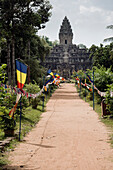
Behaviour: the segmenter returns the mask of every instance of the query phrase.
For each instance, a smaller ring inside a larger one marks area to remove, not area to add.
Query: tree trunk
[[[8,80],[8,84],[11,85],[11,63],[10,50],[10,41],[7,40],[7,66]]]
[[[28,50],[27,52],[28,56],[28,59],[30,59],[30,39],[28,42],[28,48],[27,46]]]
[[[1,46],[0,48],[0,67],[1,65]]]
[[[28,66],[28,85],[30,82],[30,66]]]
[[[13,88],[15,85],[15,45],[14,36],[12,39],[12,76],[13,84]]]

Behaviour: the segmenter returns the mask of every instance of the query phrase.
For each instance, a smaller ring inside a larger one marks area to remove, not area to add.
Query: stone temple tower
[[[59,36],[60,44],[63,45],[71,45],[72,43],[73,35],[70,23],[66,16],[65,15],[64,21],[63,19],[62,25],[60,29]]]
[[[54,72],[60,73],[60,75],[66,78],[70,78],[71,75],[74,70],[76,70],[76,71],[80,69],[85,70],[92,67],[92,62],[90,58],[89,59],[89,54],[90,54],[87,49],[83,48],[85,49],[78,48],[80,47],[78,46],[72,42],[73,38],[73,34],[70,22],[69,21],[66,16],[65,16],[62,23],[60,27],[59,34],[59,44],[55,46],[51,49],[51,51],[50,55],[45,57],[45,60],[44,65],[47,69],[51,69]]]

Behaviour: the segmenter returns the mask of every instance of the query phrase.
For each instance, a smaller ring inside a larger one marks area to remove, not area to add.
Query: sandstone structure
[[[65,17],[62,23],[59,34],[59,39],[60,43],[54,47],[53,48],[49,56],[45,58],[45,61],[44,66],[47,68],[52,70],[53,71],[60,72],[60,75],[64,76],[65,78],[70,77],[70,76],[74,70],[76,71],[82,69],[82,70],[86,70],[87,68],[91,68],[92,63],[90,59],[89,58],[89,52],[84,48],[85,49],[78,48],[80,47],[72,43],[73,38],[73,34],[69,20]]]

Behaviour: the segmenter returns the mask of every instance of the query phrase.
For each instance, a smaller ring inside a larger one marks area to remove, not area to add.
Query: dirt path
[[[15,151],[11,153],[9,158],[12,162],[11,169],[34,170],[113,170],[113,151],[110,147],[110,144],[108,143],[109,133],[104,125],[99,121],[98,116],[89,105],[80,99],[73,84],[63,84],[54,94],[47,104],[47,112],[43,113],[41,121],[37,125],[25,138],[25,142],[21,143],[15,150]]]

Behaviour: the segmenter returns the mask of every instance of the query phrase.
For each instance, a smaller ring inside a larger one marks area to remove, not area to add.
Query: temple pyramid
[[[92,62],[90,58],[89,60],[89,55],[90,53],[86,50],[88,49],[82,49],[71,41],[73,41],[73,34],[72,30],[71,25],[67,17],[65,16],[62,23],[60,27],[59,34],[59,45],[56,45],[51,51],[50,55],[45,58],[44,66],[47,68],[53,70],[51,71],[59,72],[61,76],[65,77],[66,78],[70,78],[71,75],[74,70],[76,71],[82,69],[82,70],[86,70],[87,68],[91,68],[92,66]]]

